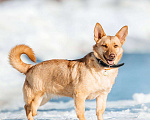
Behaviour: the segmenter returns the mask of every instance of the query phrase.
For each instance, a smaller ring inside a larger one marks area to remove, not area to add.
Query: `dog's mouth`
[[[114,65],[114,60],[116,59],[108,59],[104,56],[106,55],[103,55],[108,65]]]

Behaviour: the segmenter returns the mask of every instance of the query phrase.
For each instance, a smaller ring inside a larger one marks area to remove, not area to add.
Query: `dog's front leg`
[[[109,94],[101,94],[103,95],[99,95],[96,99],[96,106],[97,104],[96,111],[97,119],[99,120],[103,120],[103,114],[105,110],[106,106],[107,96]]]
[[[84,94],[80,92],[76,92],[74,96],[75,107],[77,116],[79,119],[80,120],[85,120],[84,114],[85,112],[85,98]]]

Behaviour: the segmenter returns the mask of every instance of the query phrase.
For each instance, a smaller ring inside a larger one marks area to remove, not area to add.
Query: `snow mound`
[[[133,100],[139,103],[149,103],[150,101],[150,94],[139,93],[135,93],[133,96]]]

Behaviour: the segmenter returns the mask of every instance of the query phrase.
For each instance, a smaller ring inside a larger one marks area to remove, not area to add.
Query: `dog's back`
[[[32,67],[27,71],[26,75],[26,79],[33,88],[34,89],[41,90],[39,91],[44,91],[48,93],[59,95],[67,96],[72,97],[72,91],[71,89],[73,88],[72,84],[75,76],[76,77],[78,76],[77,72],[80,72],[76,70],[78,66],[76,65],[79,64],[78,61],[59,60],[48,60],[50,61],[45,61],[38,64]],[[68,93],[70,94],[65,94]]]

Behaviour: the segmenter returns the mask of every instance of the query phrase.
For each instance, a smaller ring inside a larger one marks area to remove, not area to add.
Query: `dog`
[[[43,105],[51,99],[54,95],[58,96],[62,96],[73,97],[74,101],[76,113],[79,120],[85,120],[84,111],[85,113],[85,99],[96,99],[96,114],[98,120],[103,120],[103,114],[105,110],[108,93],[110,92],[118,73],[118,67],[122,65],[117,65],[122,56],[123,52],[122,46],[125,42],[128,31],[128,26],[125,26],[120,29],[115,36],[106,36],[106,35],[102,27],[99,23],[96,23],[94,30],[94,39],[96,43],[93,47],[93,52],[89,53],[84,57],[80,59],[72,60],[55,59],[41,62],[35,65],[27,64],[22,61],[20,57],[22,54],[26,54],[33,62],[36,62],[36,58],[31,48],[25,45],[18,45],[13,48],[10,52],[9,56],[10,64],[16,69],[20,72],[25,74],[26,78],[24,83],[23,90],[25,105],[24,106],[28,120],[34,120],[33,116],[37,115],[37,110],[39,106]]]

